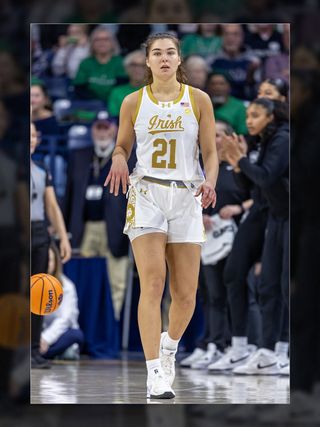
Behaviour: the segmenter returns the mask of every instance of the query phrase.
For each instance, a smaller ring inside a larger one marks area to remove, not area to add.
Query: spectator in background
[[[70,0],[66,2],[65,0],[55,0],[54,2],[50,0],[43,0],[40,2],[36,0],[31,0],[33,1],[28,2],[28,15],[26,19],[27,22],[36,23],[51,23],[64,22],[71,13],[73,13],[75,5],[75,0]]]
[[[119,319],[125,291],[127,266],[128,262],[128,239],[122,232],[126,214],[126,198],[122,193],[119,198],[112,197],[107,191],[103,191],[103,183],[112,163],[111,157],[115,144],[117,129],[116,125],[111,122],[105,112],[100,112],[92,125],[91,131],[93,143],[92,147],[76,150],[70,153],[64,212],[67,226],[72,235],[72,248],[80,248],[80,252],[84,257],[99,256],[107,257],[108,272],[111,286],[111,291],[116,319]]]
[[[251,103],[247,110],[247,126],[250,134],[258,137],[261,141],[261,150],[256,164],[252,164],[239,147],[237,136],[231,137],[226,150],[226,159],[234,168],[239,181],[248,184],[253,184],[259,187],[265,196],[269,209],[266,234],[263,248],[261,278],[258,291],[262,320],[262,347],[252,357],[248,357],[247,337],[237,334],[233,334],[233,346],[223,362],[229,361],[229,367],[234,360],[238,360],[239,366],[234,367],[233,372],[248,375],[276,375],[280,374],[289,375],[288,346],[288,330],[282,330],[282,316],[283,302],[286,306],[288,317],[289,291],[289,201],[289,139],[288,112],[286,104],[265,98],[258,98]],[[217,363],[222,367],[221,358]]]
[[[74,0],[74,5],[73,14],[67,18],[66,18],[65,22],[80,23],[107,23],[116,22],[116,18],[113,9],[113,2],[107,2],[103,0],[92,0],[88,1],[84,0]]]
[[[241,10],[243,9],[243,4],[244,0],[203,0],[200,2],[197,0],[190,0],[190,3],[196,17],[195,22],[232,22],[232,17]],[[220,19],[211,20],[212,15]]]
[[[243,135],[247,133],[246,122],[246,109],[242,101],[230,95],[231,89],[230,84],[226,75],[221,73],[211,73],[208,78],[206,85],[206,90],[212,101],[216,119],[218,120],[227,121],[232,127],[237,134],[241,134]]]
[[[274,79],[267,79],[262,82],[259,86],[258,91],[258,97],[263,97],[284,102],[287,100],[288,92],[289,87],[286,81],[280,78],[276,78]]]
[[[196,55],[191,55],[184,61],[184,65],[188,80],[188,84],[199,89],[204,90],[207,79],[209,68],[207,63],[203,57]]]
[[[52,110],[51,101],[44,85],[41,81],[37,82],[36,80],[32,83],[30,91],[31,109],[31,117],[36,126],[38,131],[40,131],[42,135],[51,134],[56,135],[59,133],[59,129],[57,121],[54,115]]]
[[[229,253],[220,247],[211,247],[212,252],[220,253],[212,263],[202,261],[201,267],[203,278],[200,282],[205,325],[205,334],[198,343],[196,348],[192,354],[180,362],[180,366],[189,366],[194,369],[206,369],[210,364],[219,360],[227,346],[229,327],[228,317],[227,290],[224,282],[223,273],[227,258]],[[217,203],[214,208],[210,207],[203,211],[203,221],[206,233],[220,232],[220,235],[223,234],[222,230],[230,226],[235,228],[232,219],[238,224],[244,211],[244,206],[249,203],[249,193],[245,190],[239,188],[234,178],[232,169],[228,163],[221,159],[224,138],[224,134],[232,134],[233,130],[227,123],[217,120],[216,123],[216,142],[219,161],[219,172],[216,189],[217,193]],[[217,214],[224,221],[223,224],[213,216]],[[202,252],[205,248],[205,244],[203,245]]]
[[[252,51],[254,55],[260,58],[263,62],[267,57],[272,56],[278,54],[284,50],[282,34],[276,29],[275,24],[260,24],[252,25],[251,30],[246,33],[245,41],[245,45]]]
[[[290,24],[283,24],[283,31],[282,35],[283,51],[277,54],[273,55],[266,59],[264,66],[264,78],[281,78],[289,82],[289,61],[290,39]]]
[[[192,17],[191,12],[189,5],[188,0],[152,0],[147,3],[146,18],[145,22],[149,22],[172,23],[182,22],[186,23],[192,21]]]
[[[137,50],[141,50],[141,46],[144,41],[150,33],[152,25],[145,24],[141,25],[133,25],[129,23],[132,22],[128,19],[124,19],[118,22],[127,22],[127,24],[123,24],[119,25],[116,35],[121,49],[122,55],[126,55],[131,52]]]
[[[135,91],[140,88],[143,84],[145,75],[145,55],[143,51],[139,50],[135,50],[127,55],[124,60],[124,65],[127,73],[129,77],[129,83],[115,87],[111,90],[108,106],[108,110],[111,117],[119,117],[120,109],[123,99],[129,94]]]
[[[18,105],[20,98],[20,96],[25,94],[27,85],[25,77],[23,71],[19,66],[16,60],[12,54],[8,51],[4,50],[0,50],[0,95],[3,100],[7,103],[16,99]],[[15,109],[15,114],[17,111]],[[17,106],[15,103],[15,107]]]
[[[58,248],[52,241],[49,248],[48,265],[48,273],[58,279],[63,288],[63,299],[58,309],[52,313],[44,317],[43,326],[40,342],[40,352],[45,359],[52,359],[59,355],[61,359],[76,360],[80,359],[80,349],[84,340],[83,333],[79,327],[78,320],[79,311],[78,306],[78,301],[76,289],[74,283],[62,273],[62,264]]]
[[[181,41],[181,46],[183,58],[191,55],[200,55],[207,61],[221,48],[222,42],[221,38],[218,34],[217,36],[218,28],[217,24],[205,23],[201,24],[198,24],[198,28],[197,33],[192,34],[188,34],[183,37]]]
[[[246,23],[255,23],[259,22],[263,23],[270,22],[276,23],[286,21],[275,12],[275,0],[243,0],[243,13],[239,13],[233,20],[233,22]]]
[[[107,104],[111,90],[118,82],[118,79],[126,77],[126,73],[123,67],[123,62],[122,57],[116,54],[116,41],[112,33],[107,29],[102,26],[98,26],[91,34],[90,39],[91,55],[80,63],[79,69],[73,82],[76,96],[83,99],[99,99],[103,101]]]
[[[88,25],[78,25],[74,24],[68,26],[67,33],[66,35],[60,35],[58,42],[58,48],[56,51],[52,60],[51,66],[53,75],[58,76],[66,76],[71,79],[73,79],[77,72],[80,62],[88,56],[90,52],[90,48],[88,36]]]
[[[60,241],[60,252],[63,263],[68,261],[71,256],[71,249],[61,211],[57,202],[50,174],[31,160],[31,170],[30,168],[31,181],[31,275],[46,272],[48,268],[48,254],[50,238],[47,226],[46,218],[48,218],[50,224],[54,227],[54,231],[58,234]],[[31,315],[31,368],[47,369],[50,365],[40,354],[40,340],[43,316],[32,314]],[[39,142],[35,126],[31,123],[30,153],[33,154]]]
[[[229,80],[231,87],[231,95],[243,100],[253,99],[254,93],[254,83],[255,85],[254,72],[259,68],[260,64],[259,59],[249,54],[244,47],[244,35],[242,27],[240,24],[223,24],[222,36],[223,38],[221,51],[217,54],[211,64],[213,71],[218,72],[222,72],[228,75]]]

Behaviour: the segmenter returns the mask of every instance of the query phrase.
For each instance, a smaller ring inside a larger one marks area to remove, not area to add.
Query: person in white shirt
[[[59,308],[51,314],[44,316],[43,329],[41,334],[40,347],[40,352],[44,358],[52,359],[57,356],[62,356],[62,358],[75,359],[79,359],[80,350],[84,340],[83,333],[79,327],[78,320],[79,311],[78,306],[78,301],[76,289],[74,283],[62,273],[62,264],[57,246],[52,241],[49,250],[49,263],[48,272],[59,280],[63,287],[63,299]]]
[[[89,56],[90,52],[90,45],[88,35],[88,29],[87,25],[79,24],[72,24],[68,26],[67,35],[60,35],[58,42],[58,48],[52,60],[52,71],[55,76],[66,76],[71,79],[73,79],[77,73],[81,61]]]

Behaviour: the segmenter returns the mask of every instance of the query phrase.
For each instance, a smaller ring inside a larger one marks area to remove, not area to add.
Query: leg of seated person
[[[69,328],[65,333],[61,335],[57,341],[50,346],[48,350],[43,356],[44,357],[50,359],[62,354],[65,350],[75,343],[80,345],[79,346],[81,350],[84,340],[83,332],[79,329],[73,329]]]
[[[99,256],[99,232],[97,232],[97,227],[96,222],[92,221],[86,221],[82,240],[80,250],[81,255],[85,257],[90,257]]]
[[[223,271],[226,259],[224,259],[219,261],[216,265],[208,265],[203,267],[207,287],[208,299],[208,318],[210,334],[209,339],[209,343],[215,343],[219,350],[224,350],[226,343],[226,339],[225,335],[226,327],[225,323],[227,319],[226,313],[227,305],[227,295],[223,280]]]
[[[108,239],[105,224],[103,224],[103,228],[100,234],[101,236],[99,252],[100,256],[106,257],[107,261],[107,267],[109,282],[110,280],[111,293],[113,304],[115,318],[119,320],[125,296],[126,286],[126,282],[129,260],[128,256],[118,257],[114,257],[111,252],[108,246]]]
[[[120,319],[121,310],[123,305],[125,295],[126,287],[126,282],[129,259],[127,256],[117,258],[113,256],[109,250],[107,258],[107,267],[111,288],[112,298],[114,310],[115,318]]]

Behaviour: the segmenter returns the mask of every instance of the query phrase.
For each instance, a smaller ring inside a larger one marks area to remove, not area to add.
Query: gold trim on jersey
[[[184,94],[185,86],[182,82],[181,87],[180,93],[177,99],[173,101],[173,104],[175,104],[179,102],[182,98]]]
[[[125,228],[132,227],[134,227],[135,223],[135,215],[136,195],[136,191],[134,187],[132,187],[129,192],[129,197],[126,212],[126,223]]]
[[[135,113],[133,119],[133,124],[134,126],[139,112],[142,101],[143,92],[143,88],[140,88],[138,92],[138,99],[136,108]]]
[[[199,122],[200,118],[199,110],[196,105],[194,97],[193,88],[190,86],[188,86],[189,90],[189,95],[193,112],[198,122]]]
[[[171,103],[175,104],[179,102],[182,98],[184,94],[185,86],[182,82],[181,84],[180,93],[176,99],[172,101],[165,101],[167,102],[162,101],[158,101],[154,96],[151,89],[151,85],[147,85],[146,87],[147,93],[151,101],[158,105],[162,105],[163,108],[167,106],[169,108]]]

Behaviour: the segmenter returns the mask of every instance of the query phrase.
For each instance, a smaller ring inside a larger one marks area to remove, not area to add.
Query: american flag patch
[[[190,107],[190,106],[189,102],[180,102],[180,105],[183,107]]]

